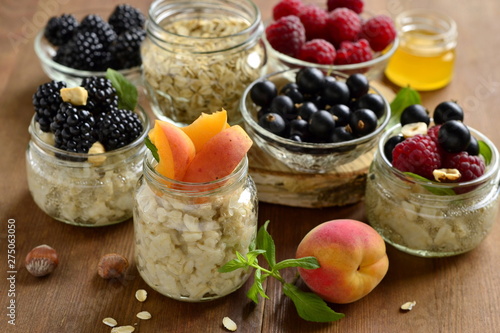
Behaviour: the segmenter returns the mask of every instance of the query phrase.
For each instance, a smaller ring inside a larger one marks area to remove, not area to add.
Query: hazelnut
[[[25,259],[25,266],[29,273],[35,276],[39,277],[47,275],[53,272],[57,266],[59,261],[58,256],[56,252],[53,248],[49,246],[44,244],[36,247],[31,250],[27,255]]]
[[[129,263],[127,259],[121,255],[114,253],[110,253],[102,256],[98,264],[98,273],[101,278],[107,279],[120,278],[124,276],[129,266]]]
[[[454,182],[458,180],[461,176],[461,174],[459,170],[455,169],[436,169],[434,170],[433,171],[433,175],[436,181],[441,182]]]
[[[405,138],[409,138],[414,136],[418,134],[422,134],[423,135],[427,134],[428,130],[427,124],[423,122],[415,122],[417,123],[412,123],[404,125],[401,130],[401,132]]]

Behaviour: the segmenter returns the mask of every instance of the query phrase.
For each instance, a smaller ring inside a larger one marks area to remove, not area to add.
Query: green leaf
[[[400,89],[393,100],[390,105],[391,109],[391,118],[386,128],[391,128],[400,122],[400,117],[403,110],[408,106],[414,104],[421,104],[421,97],[417,91],[410,87],[407,87]]]
[[[429,186],[421,185],[430,192],[437,195],[456,195],[456,193],[450,188],[438,188],[433,186]],[[404,172],[404,174],[408,176],[417,180],[430,182],[431,180],[428,179],[419,175],[409,172]]]
[[[328,306],[324,300],[317,295],[313,293],[301,291],[299,288],[292,284],[286,283],[283,286],[283,291],[293,302],[300,317],[306,320],[314,322],[327,322],[336,321],[344,317],[345,315],[341,313],[337,313],[330,308]]]
[[[245,262],[240,261],[242,260],[237,259],[233,259],[218,269],[218,272],[223,273],[229,272],[233,271],[237,269],[248,267],[248,264]]]
[[[120,109],[135,110],[138,100],[138,92],[136,87],[126,78],[119,72],[112,69],[108,67],[106,74],[106,78],[110,80],[114,88],[116,89],[118,97],[118,106]]]
[[[257,236],[257,248],[267,251],[263,254],[268,263],[272,269],[276,263],[275,254],[275,245],[274,241],[271,236],[267,231],[267,227],[270,221],[268,220],[259,230]]]
[[[301,257],[303,258],[293,259],[287,259],[282,261],[278,263],[274,266],[274,270],[279,270],[283,268],[292,267],[299,267],[307,269],[313,269],[320,268],[320,265],[318,261],[315,257]]]
[[[491,149],[484,141],[478,140],[479,148],[479,154],[483,156],[485,160],[485,164],[487,165],[490,164],[492,157],[492,151]]]
[[[153,156],[158,163],[160,160],[158,153],[158,151],[157,147],[153,144],[148,136],[146,136],[145,140],[145,144],[147,148],[151,151]]]
[[[250,265],[252,265],[255,261],[258,255],[263,254],[267,251],[263,250],[258,249],[258,250],[249,251],[246,256],[247,258],[247,263]]]
[[[254,280],[254,282],[247,293],[247,297],[257,304],[259,300],[258,297],[259,295],[264,298],[269,299],[269,297],[265,292],[263,288],[262,282],[266,279],[262,277],[260,268],[255,271]]]

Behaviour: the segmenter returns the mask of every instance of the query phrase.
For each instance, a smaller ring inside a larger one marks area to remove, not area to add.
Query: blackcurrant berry
[[[369,88],[369,82],[366,76],[360,73],[356,73],[351,75],[347,78],[346,83],[349,89],[350,95],[353,98],[358,98],[362,96],[368,92]]]
[[[270,112],[273,113],[277,113],[284,116],[293,113],[294,105],[294,104],[291,98],[287,96],[283,95],[278,95],[271,101],[270,108]]]
[[[384,115],[385,111],[385,102],[383,97],[378,94],[369,93],[362,96],[358,99],[356,104],[357,108],[364,108],[372,110],[377,116],[379,119]]]
[[[389,161],[390,162],[392,162],[393,157],[392,153],[396,145],[404,141],[405,140],[404,136],[400,135],[396,135],[388,139],[384,145],[383,151],[385,156]]]
[[[351,115],[351,111],[349,107],[347,105],[343,104],[335,104],[328,110],[334,117],[336,124],[336,126],[346,126],[349,122],[350,117]]]
[[[277,89],[273,82],[268,80],[264,80],[255,83],[250,90],[250,96],[252,100],[256,105],[264,107],[270,105],[271,101],[277,96]]]
[[[331,105],[338,104],[348,104],[350,100],[350,93],[346,83],[341,81],[326,81],[324,87],[323,91],[321,95],[327,104]]]
[[[471,135],[469,130],[466,125],[462,122],[457,120],[450,120],[442,124],[438,132],[438,142],[441,147],[446,151],[452,153],[457,153],[465,150],[469,144],[471,140]]]
[[[284,132],[286,128],[286,124],[284,119],[279,114],[275,113],[268,113],[266,114],[260,118],[258,122],[260,126],[272,133],[278,135],[282,135]]]
[[[316,68],[312,67],[303,67],[297,72],[296,77],[296,82],[298,86],[300,91],[304,94],[314,94],[320,91],[323,87],[325,80],[325,76],[322,71]]]
[[[467,153],[470,155],[476,156],[479,155],[479,144],[477,140],[474,136],[471,135],[470,142],[466,149]]]
[[[464,121],[464,114],[463,110],[457,103],[450,101],[444,101],[437,105],[434,111],[433,116],[434,123],[437,125],[442,124],[449,120],[455,120]]]
[[[303,142],[302,138],[301,136],[296,134],[291,134],[293,135],[290,135],[289,139],[293,141],[299,142]]]
[[[330,140],[333,143],[340,143],[350,141],[354,139],[355,139],[354,135],[344,127],[336,127],[333,131]],[[341,147],[335,148],[336,153],[337,152],[344,152],[349,151],[355,149],[356,145],[346,145]]]
[[[299,117],[298,118],[291,120],[289,124],[290,128],[290,135],[298,135],[303,139],[307,138],[309,135],[309,122]]]
[[[354,135],[360,137],[368,134],[374,131],[377,127],[377,122],[378,120],[374,112],[368,109],[358,109],[352,113],[349,124]]]
[[[302,93],[299,90],[299,89],[298,85],[294,82],[290,82],[285,85],[281,88],[279,92],[281,95],[285,95],[291,98],[294,103],[296,104],[301,103],[304,101],[304,97]]]
[[[310,119],[311,115],[318,111],[316,104],[310,101],[306,101],[301,104],[297,107],[297,111],[298,115],[299,116],[303,119],[308,120]]]
[[[331,133],[335,127],[335,121],[332,115],[328,111],[324,110],[319,110],[311,115],[311,117],[309,120],[309,130],[312,135],[321,140],[329,138],[331,135]]]
[[[423,105],[417,104],[412,104],[405,108],[402,113],[400,118],[400,122],[402,126],[412,123],[420,122],[424,122],[428,126],[430,122],[430,118],[429,114],[427,110]]]

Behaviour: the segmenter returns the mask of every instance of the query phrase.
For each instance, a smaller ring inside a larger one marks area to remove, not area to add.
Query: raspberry
[[[437,126],[433,126],[429,128],[428,127],[427,135],[430,136],[433,141],[437,144],[438,144],[438,134],[440,126],[441,125],[435,125]]]
[[[483,175],[485,170],[485,165],[482,159],[478,156],[473,156],[468,154],[468,153],[464,151],[459,153],[453,154],[445,154],[442,163],[443,168],[457,169],[461,175],[460,182],[464,182],[473,180]]]
[[[304,6],[304,5],[301,0],[281,0],[279,3],[274,6],[273,11],[273,17],[275,21],[280,19],[280,18],[285,16],[292,15],[298,16]]]
[[[373,53],[368,43],[365,39],[361,39],[356,42],[343,42],[337,50],[337,55],[334,62],[336,65],[351,64],[365,62],[373,59]]]
[[[290,15],[283,17],[271,24],[266,28],[266,37],[272,47],[277,51],[283,53],[292,57],[296,57],[305,41],[305,30],[303,25],[297,16]]]
[[[314,63],[321,64],[333,64],[336,56],[336,51],[333,45],[325,40],[321,39],[312,39],[314,40],[307,41],[302,47],[299,53],[298,58],[301,60]]]
[[[410,172],[419,175],[428,179],[433,179],[433,170],[441,167],[441,160],[436,143],[428,136],[419,134],[407,139],[396,145],[392,153],[393,157],[392,163],[395,168],[403,172]]]
[[[326,27],[326,32],[328,40],[336,47],[340,45],[344,41],[355,41],[360,33],[362,28],[362,23],[359,15],[355,12],[347,8],[341,7],[343,8],[338,8],[330,12],[327,18]]]
[[[144,28],[145,19],[144,15],[137,9],[127,4],[123,4],[116,6],[111,14],[108,19],[108,23],[112,26],[115,32],[119,35],[133,28]]]
[[[396,36],[396,30],[393,22],[391,18],[385,15],[378,15],[369,19],[362,25],[361,36],[366,39],[367,39],[373,51],[377,52],[384,50],[387,46],[393,42]]]
[[[306,33],[306,39],[309,40],[320,38],[325,39],[326,35],[325,36],[326,22],[329,13],[315,5],[308,5],[303,8],[301,12],[297,15],[301,21],[304,26]]]
[[[358,14],[362,13],[364,5],[364,1],[362,0],[327,0],[327,5],[328,11],[332,11],[337,8],[344,7],[348,8],[357,13]]]
[[[64,44],[70,40],[72,36],[78,25],[76,18],[72,15],[68,14],[64,14],[57,17],[50,18],[45,27],[44,31],[44,35],[50,43],[56,46],[59,46]]]

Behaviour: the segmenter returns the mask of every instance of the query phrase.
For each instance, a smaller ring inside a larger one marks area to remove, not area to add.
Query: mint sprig
[[[124,76],[119,72],[110,68],[108,68],[106,72],[106,78],[110,80],[113,86],[117,92],[118,98],[118,107],[121,109],[125,109],[133,111],[137,105],[138,101],[138,92],[136,87]]]
[[[292,300],[300,317],[307,321],[318,322],[329,322],[338,320],[344,317],[344,314],[335,312],[327,305],[325,301],[315,294],[310,292],[304,292],[294,285],[285,281],[279,272],[279,270],[290,267],[301,267],[307,269],[315,269],[320,267],[319,263],[315,257],[305,257],[297,259],[287,259],[277,263],[275,255],[275,243],[267,229],[269,221],[266,221],[264,225],[260,228],[257,235],[256,248],[248,252],[246,256],[236,251],[237,258],[230,261],[220,268],[218,272],[230,272],[238,269],[255,268],[254,278],[254,282],[247,293],[247,297],[257,304],[260,297],[270,299],[263,287],[263,283],[267,277],[272,277],[278,280],[282,285],[284,294]],[[259,254],[264,257],[270,269],[260,266],[258,260]]]

